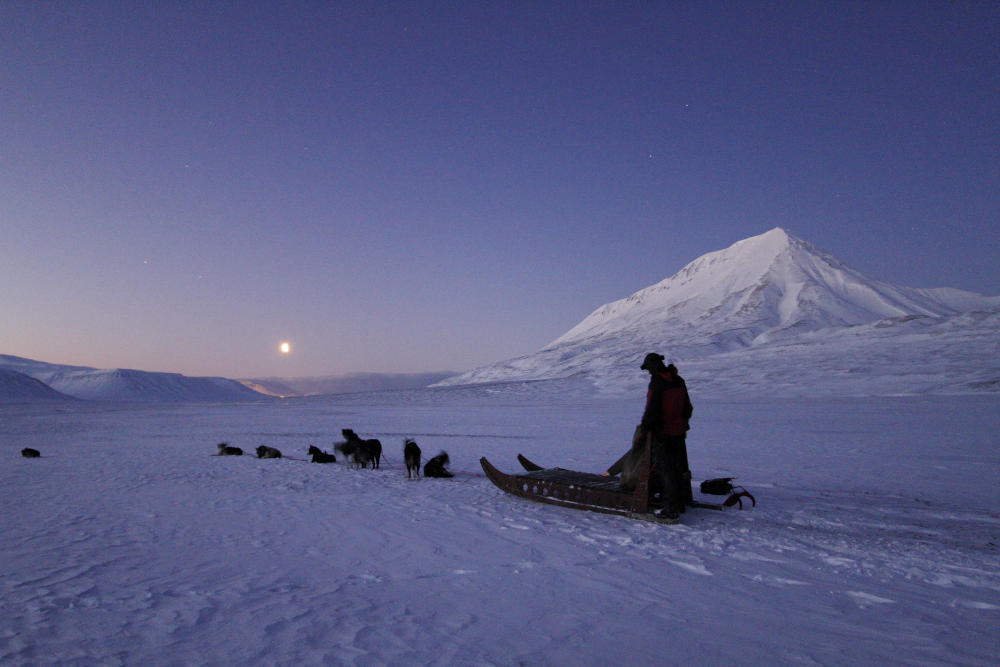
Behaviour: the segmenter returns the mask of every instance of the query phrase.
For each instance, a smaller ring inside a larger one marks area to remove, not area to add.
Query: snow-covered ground
[[[7,665],[381,665],[844,664],[996,665],[1000,659],[1000,396],[737,400],[703,397],[692,382],[695,413],[688,445],[695,478],[733,475],[757,496],[758,507],[744,511],[689,511],[681,525],[668,526],[538,504],[504,494],[485,479],[477,461],[484,455],[502,470],[515,471],[518,451],[541,463],[599,472],[623,451],[641,411],[642,396],[602,399],[583,387],[566,381],[352,395],[229,405],[45,403],[0,406],[0,550],[4,561],[0,600],[0,663]],[[251,450],[262,443],[302,458],[309,443],[330,450],[342,427],[382,440],[388,457],[379,471],[293,461],[211,456],[220,440]],[[451,456],[455,479],[406,481],[401,458],[403,437],[415,437],[427,457],[444,448]],[[18,451],[27,445],[42,450],[42,459],[22,459]]]

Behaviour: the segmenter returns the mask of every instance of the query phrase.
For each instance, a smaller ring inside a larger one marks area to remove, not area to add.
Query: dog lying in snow
[[[424,477],[430,477],[449,478],[454,477],[452,473],[446,470],[445,466],[449,464],[450,460],[448,454],[442,450],[442,452],[428,460],[424,467],[423,473]]]
[[[311,462],[318,463],[331,463],[336,462],[336,458],[334,454],[329,454],[312,445],[308,450],[308,454],[312,456]]]
[[[28,458],[35,458],[40,457],[40,453],[37,449],[31,448],[25,448],[21,450],[21,456]]]
[[[419,477],[420,471],[420,465],[421,449],[413,439],[405,439],[404,444],[404,460],[407,473],[407,478],[411,479],[411,472],[414,477]]]
[[[281,458],[282,456],[281,452],[275,448],[261,445],[256,448],[257,458]]]
[[[217,456],[243,456],[243,451],[238,447],[230,446],[226,443],[218,443],[218,451]]]

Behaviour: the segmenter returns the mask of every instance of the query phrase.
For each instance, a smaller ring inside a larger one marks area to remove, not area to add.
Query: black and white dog
[[[414,440],[407,438],[404,442],[404,460],[407,473],[407,478],[411,479],[411,474],[415,477],[419,477],[420,471],[420,465],[421,449]]]

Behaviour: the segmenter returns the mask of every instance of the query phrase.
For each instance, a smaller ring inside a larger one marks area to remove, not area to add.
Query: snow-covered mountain
[[[0,378],[0,400],[17,401],[43,397],[38,387],[27,384],[20,376],[33,379],[54,394],[62,394],[78,399],[135,402],[227,402],[262,399],[262,395],[233,380],[215,377],[189,377],[174,373],[151,372],[127,369],[113,369],[103,370],[86,367],[59,365],[7,355],[0,355],[0,370],[5,372]]]
[[[0,401],[11,403],[42,401],[50,400],[59,401],[73,400],[71,396],[59,392],[37,379],[19,371],[0,367]]]
[[[481,368],[443,381],[445,385],[558,378],[581,375],[605,390],[630,389],[643,378],[636,371],[643,354],[657,350],[689,368],[698,362],[708,382],[721,371],[737,367],[763,378],[779,373],[807,392],[817,379],[808,358],[810,350],[832,355],[857,356],[859,349],[886,367],[876,374],[919,364],[925,377],[936,361],[923,356],[931,351],[969,360],[968,370],[976,376],[966,383],[959,377],[957,384],[986,388],[1000,376],[997,348],[1000,299],[949,288],[922,289],[899,287],[868,278],[806,242],[778,228],[698,258],[671,277],[620,300],[601,306],[562,336],[535,353]],[[940,349],[939,336],[946,332],[960,337],[956,348]],[[793,364],[767,352],[790,349],[790,345],[800,352]],[[896,391],[867,384],[856,392],[846,385],[836,390],[857,393]],[[753,358],[767,358],[774,366],[750,370],[746,365]],[[972,311],[983,311],[983,317],[966,316]],[[904,347],[896,334],[908,338]]]

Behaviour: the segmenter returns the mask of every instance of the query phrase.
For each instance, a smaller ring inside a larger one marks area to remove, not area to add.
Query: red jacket
[[[684,381],[681,377],[662,372],[651,374],[645,410],[642,419],[642,425],[655,431],[667,435],[683,435],[690,429],[689,422],[693,409]]]

